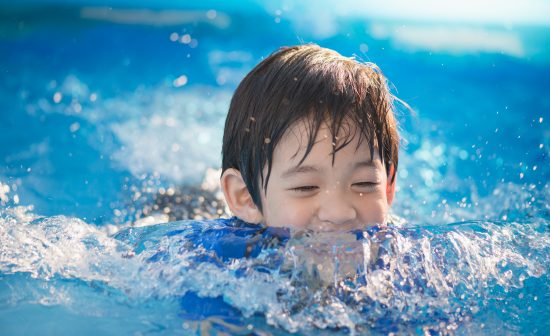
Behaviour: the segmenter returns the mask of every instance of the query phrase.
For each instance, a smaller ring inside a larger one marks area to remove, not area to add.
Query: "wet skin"
[[[333,161],[333,145],[329,130],[325,124],[320,128],[312,150],[301,164],[300,161],[305,153],[307,142],[307,133],[303,123],[296,123],[283,137],[274,150],[272,169],[267,189],[261,196],[262,206],[261,221],[268,226],[318,231],[347,231],[364,228],[369,225],[383,224],[393,199],[394,185],[388,181],[385,167],[375,149],[372,161],[369,146],[365,140],[358,144],[359,136],[355,136],[349,144],[337,151]],[[264,177],[268,170],[264,169]]]

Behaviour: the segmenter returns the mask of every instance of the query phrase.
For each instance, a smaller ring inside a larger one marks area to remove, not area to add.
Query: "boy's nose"
[[[320,207],[318,211],[318,216],[319,220],[326,223],[326,222],[337,225],[348,224],[352,221],[356,219],[357,215],[356,209],[350,201],[346,199],[346,197],[335,192],[327,192]]]

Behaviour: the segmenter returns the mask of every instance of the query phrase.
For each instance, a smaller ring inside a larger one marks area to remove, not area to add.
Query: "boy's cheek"
[[[312,215],[311,208],[303,207],[300,201],[293,200],[291,201],[283,201],[277,202],[273,201],[269,203],[265,213],[265,223],[267,226],[284,227],[291,227],[301,229],[306,229],[308,226]]]
[[[385,220],[389,207],[386,198],[382,196],[378,196],[366,201],[362,204],[358,206],[360,213],[360,221],[364,224],[369,225],[380,224],[384,224]]]
[[[386,218],[389,211],[390,207],[386,198],[382,199],[381,198],[379,205],[379,216],[376,221],[377,224],[385,224],[386,222]]]

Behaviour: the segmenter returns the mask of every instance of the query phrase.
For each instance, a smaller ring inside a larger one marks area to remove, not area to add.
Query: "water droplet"
[[[167,117],[165,121],[164,122],[165,125],[169,127],[174,127],[176,124],[176,122],[175,118],[171,117]]]
[[[56,103],[60,103],[62,99],[62,93],[60,92],[56,92],[53,96],[53,101]]]
[[[180,87],[185,85],[186,83],[187,85],[188,80],[187,76],[183,75],[181,75],[173,81],[173,86],[176,87]]]
[[[190,43],[192,39],[190,34],[184,34],[182,37],[181,35],[180,42],[184,44],[188,44]]]
[[[75,122],[71,124],[69,128],[72,133],[73,133],[79,130],[80,126],[81,125],[77,122]]]
[[[206,16],[207,18],[212,20],[216,18],[217,16],[217,11],[215,10],[209,10],[206,12]]]
[[[82,107],[80,103],[76,102],[73,104],[73,108],[75,112],[76,113],[80,113],[82,111]]]
[[[227,81],[226,77],[223,75],[221,74],[216,77],[216,81],[218,85],[224,85]]]
[[[172,153],[173,152],[178,152],[180,149],[181,148],[179,144],[177,143],[173,143],[171,146]]]

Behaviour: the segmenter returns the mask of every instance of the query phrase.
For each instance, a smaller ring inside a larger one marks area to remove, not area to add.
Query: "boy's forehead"
[[[347,143],[345,146],[351,146],[357,154],[362,156],[368,153],[368,159],[371,160],[370,151],[370,147],[366,138],[359,129],[353,122],[349,121],[344,122],[338,131],[338,134],[333,138],[330,128],[329,122],[325,121],[320,125],[313,143],[313,149],[317,146],[332,148],[339,148],[342,144]],[[310,139],[310,133],[315,131],[306,120],[299,120],[291,125],[284,134],[275,149],[275,154],[292,162],[297,161],[301,161],[308,147]],[[373,145],[374,150],[372,159],[375,160],[379,159],[377,143]],[[334,153],[332,150],[328,150],[326,156],[330,159]],[[361,144],[357,143],[361,140]]]

